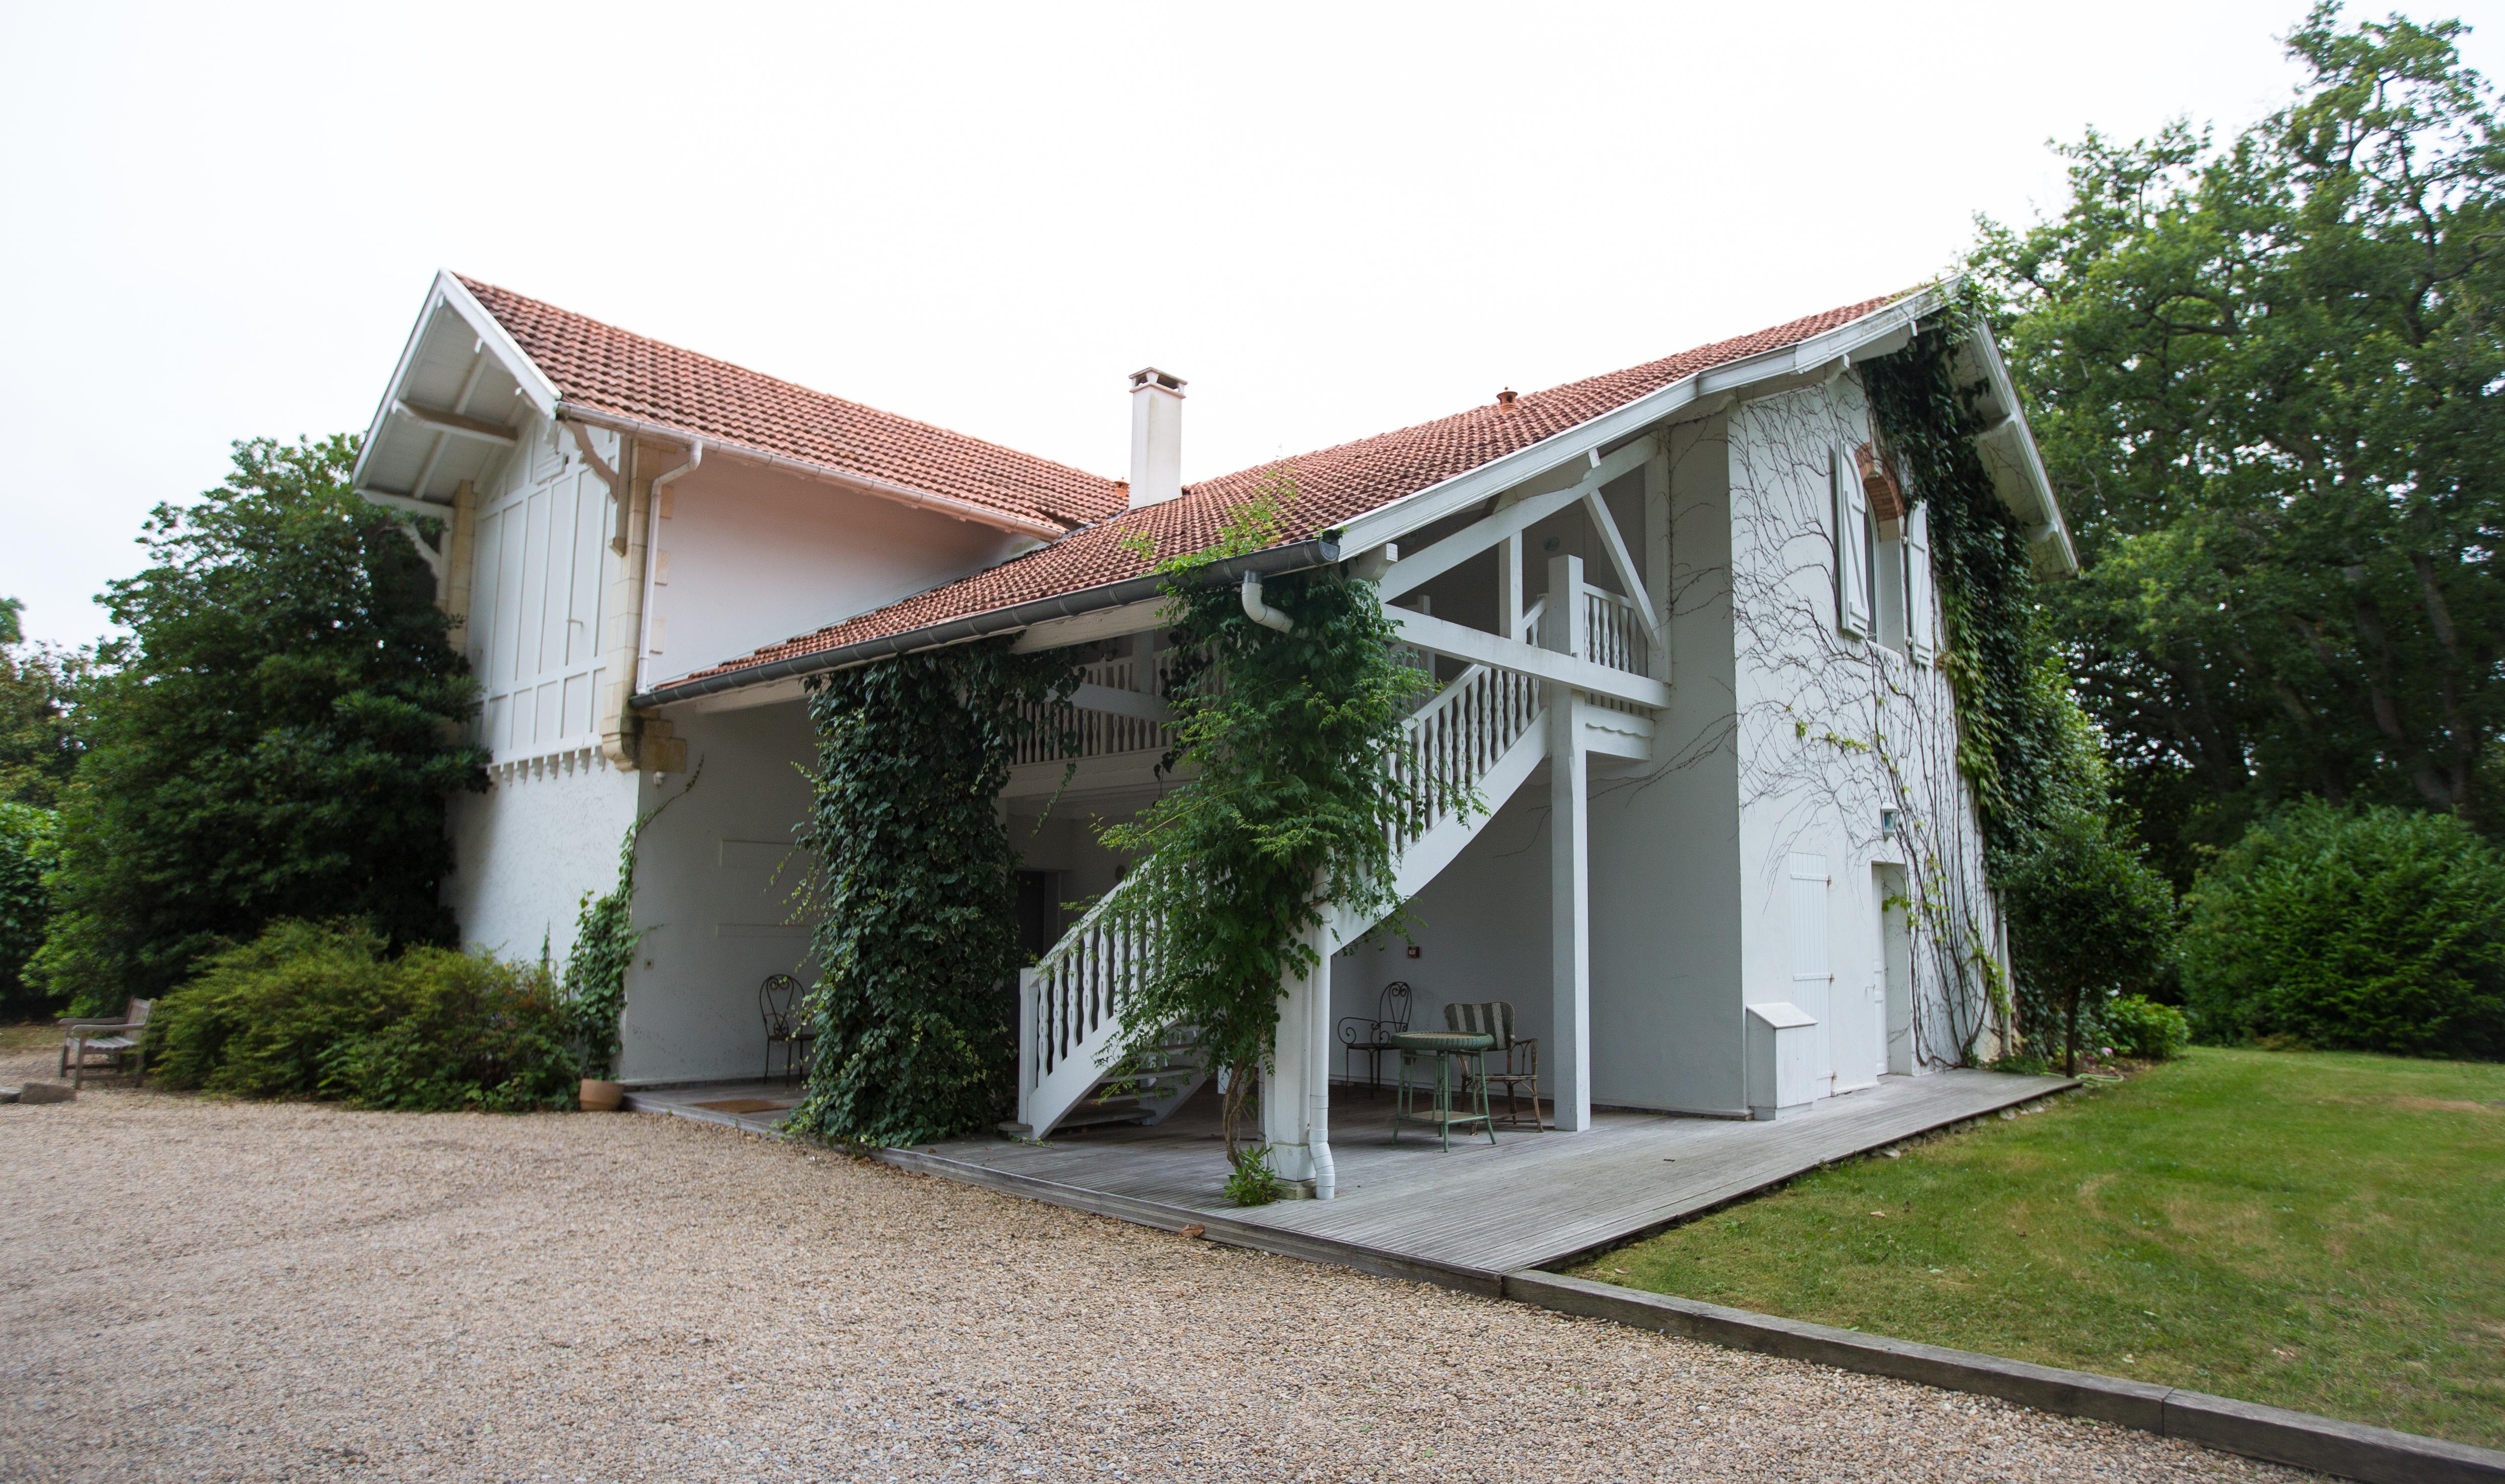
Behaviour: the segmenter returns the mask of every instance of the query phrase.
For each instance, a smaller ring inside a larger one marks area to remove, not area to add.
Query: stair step
[[[1152,1111],[1136,1105],[1126,1106],[1115,1104],[1093,1107],[1083,1105],[1062,1117],[1054,1126],[1055,1131],[1144,1120],[1152,1115]]]

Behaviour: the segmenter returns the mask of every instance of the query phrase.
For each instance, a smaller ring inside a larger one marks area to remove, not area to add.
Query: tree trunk
[[[1231,1166],[1236,1162],[1240,1147],[1239,1131],[1259,1074],[1259,1063],[1252,1061],[1228,1069],[1227,1085],[1221,1103],[1221,1123],[1226,1154]]]

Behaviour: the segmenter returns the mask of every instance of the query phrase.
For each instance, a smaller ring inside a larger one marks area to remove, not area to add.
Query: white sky
[[[1921,281],[1960,253],[1976,211],[2019,219],[2061,194],[2048,137],[2146,133],[2176,113],[2236,127],[2279,104],[2296,78],[2274,39],[2300,19],[2304,0],[2101,0],[2101,4],[1921,3],[1109,6],[35,5],[0,9],[11,85],[0,92],[0,262],[18,296],[0,359],[0,594],[24,598],[30,636],[83,643],[105,627],[90,596],[140,563],[132,539],[147,509],[217,482],[230,439],[364,428],[435,269],[445,265],[641,332],[840,395],[1119,477],[1127,464],[1126,372],[1150,362],[1188,378],[1186,481],[1633,363]],[[2505,60],[2505,0],[2470,0],[2434,12],[2487,23],[2465,50],[2491,76]]]

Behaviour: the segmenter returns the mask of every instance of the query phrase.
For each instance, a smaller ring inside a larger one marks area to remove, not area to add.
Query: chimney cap
[[[1509,408],[1515,402],[1518,395],[1515,391],[1508,387],[1499,391],[1496,399],[1499,405]]]
[[[1187,383],[1182,378],[1152,367],[1147,367],[1131,373],[1129,378],[1135,390],[1152,385],[1180,393]]]

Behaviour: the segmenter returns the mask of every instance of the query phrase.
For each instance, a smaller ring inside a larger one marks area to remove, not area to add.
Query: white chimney
[[[1181,494],[1181,421],[1184,380],[1149,367],[1131,374],[1133,410],[1128,508],[1136,509],[1172,500]]]

